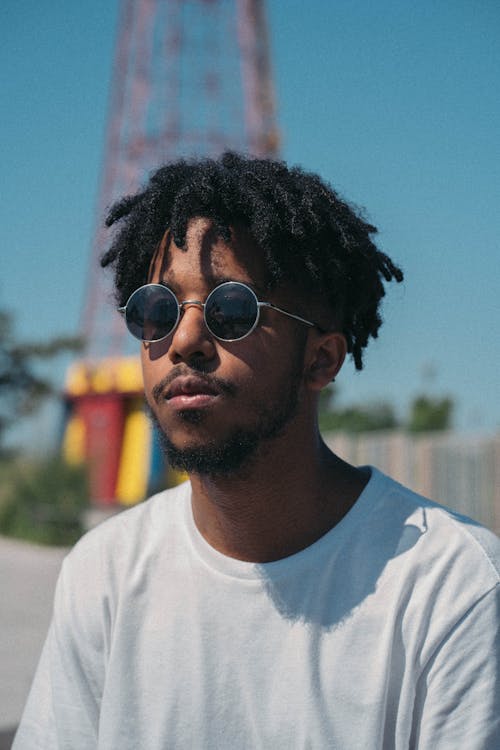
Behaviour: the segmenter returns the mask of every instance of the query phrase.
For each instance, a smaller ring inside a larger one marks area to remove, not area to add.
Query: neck
[[[334,455],[316,432],[315,438],[300,444],[295,441],[290,449],[290,440],[273,440],[271,445],[263,445],[261,450],[240,472],[228,477],[213,477],[195,474],[191,476],[193,515],[199,531],[214,548],[226,555],[251,562],[268,562],[286,557],[307,547],[336,525],[353,505],[367,482],[366,476]]]

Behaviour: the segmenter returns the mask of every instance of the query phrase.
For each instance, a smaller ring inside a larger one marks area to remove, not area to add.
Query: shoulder
[[[377,554],[384,554],[384,579],[401,592],[411,593],[411,598],[420,608],[439,607],[444,618],[456,621],[486,596],[493,601],[500,591],[500,541],[496,535],[473,520],[410,490],[373,468],[372,475],[363,497],[362,532],[365,544],[371,548],[369,557],[376,558]]]
[[[190,483],[186,482],[177,487],[163,491],[136,506],[120,512],[103,522],[85,534],[69,553],[64,562],[64,573],[74,578],[101,580],[107,577],[116,577],[119,571],[124,571],[141,562],[146,557],[154,556],[158,548],[167,548],[179,538],[179,530],[182,526],[187,506],[190,501]]]
[[[483,573],[493,583],[500,583],[500,539],[491,531],[469,517],[462,515],[439,503],[424,497],[397,482],[376,469],[371,468],[372,475],[366,489],[365,514],[379,517],[388,528],[396,528],[408,537],[409,532],[413,529],[415,538],[419,543],[419,554],[426,550],[431,557],[435,555],[448,558],[460,557],[480,565]]]
[[[353,553],[352,568],[362,569],[365,578],[372,581],[372,590],[385,618],[397,617],[405,643],[419,643],[415,659],[424,665],[453,632],[467,633],[475,624],[492,636],[498,627],[500,583],[500,540],[491,532],[474,521],[412,491],[372,468],[370,481],[359,499],[357,522],[349,540]]]
[[[183,528],[186,508],[190,501],[190,484],[186,483],[176,488],[159,493],[143,503],[109,518],[83,536],[65,558],[57,583],[54,603],[53,626],[60,639],[68,639],[86,644],[97,653],[102,653],[108,646],[113,621],[120,607],[134,591],[147,589],[149,577],[154,576],[158,561],[162,560],[165,566],[171,567],[170,562],[178,553],[179,546],[186,544]]]
[[[469,517],[462,515],[439,503],[424,497],[402,485],[375,469],[372,469],[372,479],[368,486],[373,483],[373,511],[381,512],[387,524],[397,524],[408,533],[408,528],[412,526],[419,532],[418,539],[422,542],[420,552],[425,547],[431,555],[433,550],[438,555],[452,558],[461,556],[480,565],[483,573],[492,584],[500,582],[500,539],[491,531]]]

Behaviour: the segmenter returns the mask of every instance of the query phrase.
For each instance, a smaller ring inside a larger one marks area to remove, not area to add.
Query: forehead
[[[222,279],[248,280],[259,286],[265,286],[268,277],[263,253],[248,231],[241,227],[231,227],[231,239],[227,241],[218,236],[212,221],[205,218],[196,217],[190,220],[186,234],[185,246],[181,249],[177,246],[168,229],[151,261],[149,276],[149,281],[170,280],[186,276],[197,277],[210,285],[217,283]]]

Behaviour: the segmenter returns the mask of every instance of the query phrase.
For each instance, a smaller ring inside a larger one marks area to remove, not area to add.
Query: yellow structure
[[[121,455],[116,487],[116,498],[119,503],[125,505],[132,505],[144,499],[148,490],[149,469],[151,461],[151,428],[148,418],[143,409],[142,399],[134,399],[129,406],[129,411],[125,419],[124,433],[122,443]]]
[[[140,362],[137,357],[125,357],[123,358],[109,358],[95,362],[80,361],[75,363],[69,368],[66,380],[66,395],[74,398],[91,394],[108,393],[135,394],[142,393],[143,387],[142,374]]]

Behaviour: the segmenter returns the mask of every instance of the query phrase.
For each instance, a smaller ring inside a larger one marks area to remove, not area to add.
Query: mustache
[[[211,387],[225,395],[234,396],[236,392],[236,387],[231,382],[204,371],[202,366],[191,365],[190,367],[184,364],[179,365],[158,382],[152,389],[152,397],[157,404],[160,404],[163,399],[163,395],[165,391],[177,378],[191,376],[195,374],[198,380],[202,380],[207,386]]]

